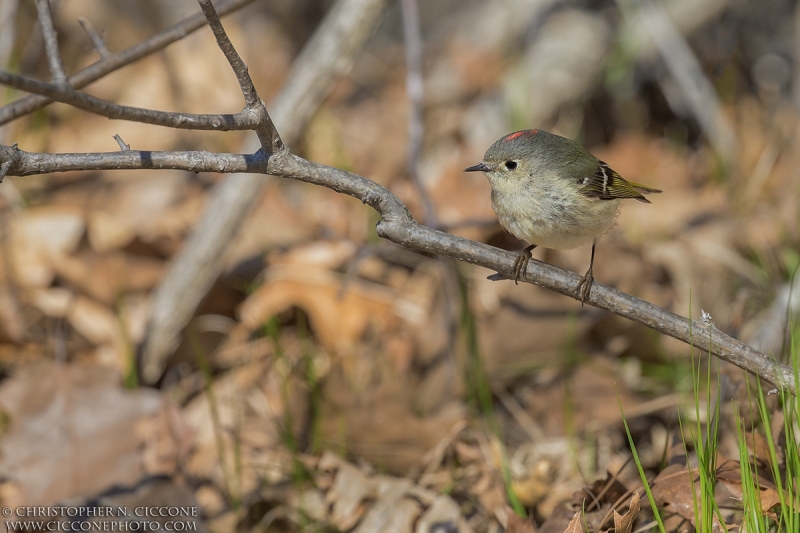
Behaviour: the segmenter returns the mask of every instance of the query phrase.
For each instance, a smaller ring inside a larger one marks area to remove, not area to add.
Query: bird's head
[[[541,158],[542,149],[553,135],[543,131],[533,129],[514,132],[499,139],[488,149],[480,163],[465,169],[466,172],[481,171],[486,174],[492,185],[497,185],[511,181],[521,180],[537,171]]]

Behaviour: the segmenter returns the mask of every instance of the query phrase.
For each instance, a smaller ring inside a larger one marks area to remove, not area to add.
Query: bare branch
[[[267,111],[263,102],[260,98],[249,74],[247,66],[241,58],[227,35],[215,10],[210,0],[198,0],[198,1],[219,46],[232,68],[237,77],[247,108],[257,113],[261,119],[255,129],[264,151],[268,153],[284,150],[285,146]]]
[[[88,153],[64,153],[58,154],[32,153],[21,150],[16,145],[11,147],[0,145],[0,161],[3,165],[8,164],[7,174],[13,176],[22,176],[81,170],[153,169],[162,169],[183,170],[193,172],[213,172],[226,173],[243,172],[266,173],[265,158],[259,154],[252,155],[221,153],[215,153],[204,151],[147,151],[123,150],[112,152]]]
[[[53,82],[57,84],[64,84],[66,81],[66,76],[58,44],[57,34],[54,25],[51,7],[49,0],[36,0],[39,21],[43,36],[51,74]]]
[[[8,173],[10,169],[11,165],[11,160],[7,160],[0,164],[0,184]]]
[[[67,82],[74,88],[79,89],[95,81],[112,72],[162,49],[206,25],[207,21],[202,13],[198,13],[146,40],[120,52],[103,59],[81,70],[67,78]],[[42,108],[55,100],[45,96],[37,95],[31,95],[22,98],[12,103],[0,108],[0,126],[15,119]],[[255,0],[229,0],[218,3],[217,12],[221,15],[230,14]]]
[[[419,194],[424,216],[423,222],[438,228],[438,218],[431,198],[420,179],[419,170],[419,161],[422,153],[423,143],[423,109],[424,86],[422,71],[422,55],[423,49],[419,20],[419,14],[416,0],[401,0],[407,74],[406,75],[406,87],[410,106],[409,121],[409,142],[408,155],[409,175]]]
[[[111,56],[111,53],[107,47],[103,39],[97,32],[89,20],[79,16],[78,21],[89,37],[94,47],[101,56],[103,58],[107,58]]]
[[[117,142],[120,148],[120,150],[125,151],[130,150],[131,146],[129,144],[125,143],[121,136],[119,134],[115,134],[113,137]]]
[[[253,83],[249,75],[247,67],[241,58],[228,37],[214,8],[210,0],[198,0],[204,15],[215,37],[216,41],[232,68],[236,75],[247,106],[251,108],[257,107],[260,103],[260,99]]]
[[[10,57],[15,39],[16,24],[15,23],[18,5],[18,0],[8,0],[0,2],[0,67],[6,66]]]
[[[10,175],[24,175],[83,169],[177,169],[194,171],[233,172],[248,172],[273,175],[319,185],[354,197],[376,209],[382,215],[377,227],[378,235],[411,249],[432,254],[439,254],[490,269],[501,274],[494,279],[502,279],[510,275],[516,254],[421,225],[412,218],[406,206],[392,193],[377,183],[346,171],[307,161],[286,151],[275,154],[268,158],[261,155],[217,154],[206,152],[148,152],[128,151],[94,154],[32,154],[13,147],[0,146],[0,160]],[[624,317],[710,353],[795,394],[796,386],[791,368],[776,361],[715,328],[712,322],[704,320],[691,320],[595,281],[586,303]],[[581,277],[577,274],[534,259],[528,266],[525,281],[576,299],[575,288]]]
[[[0,70],[0,83],[28,92],[42,95],[54,100],[112,119],[126,120],[182,129],[227,131],[255,129],[262,117],[257,109],[249,109],[237,114],[195,114],[159,111],[119,105],[78,91],[65,84],[60,85],[42,82]]]

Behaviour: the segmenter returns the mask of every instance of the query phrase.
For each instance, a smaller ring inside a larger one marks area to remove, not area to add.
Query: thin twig
[[[101,78],[110,73],[160,50],[192,33],[206,24],[206,20],[202,13],[196,13],[173,26],[135,45],[101,60],[69,76],[66,81],[75,89],[79,89]],[[0,126],[15,119],[33,112],[55,101],[45,96],[37,95],[29,95],[0,108]],[[218,2],[217,11],[220,15],[230,14],[255,0],[229,0]]]
[[[257,92],[248,72],[248,69],[231,42],[221,23],[220,19],[210,0],[197,0],[207,21],[214,35],[218,45],[228,61],[236,75],[247,106],[251,108],[257,108],[260,102]]]
[[[18,0],[5,0],[0,2],[0,67],[5,67],[11,55],[15,40],[16,30],[16,26],[15,22],[18,5]]]
[[[121,151],[128,151],[132,148],[129,144],[125,143],[121,136],[118,134],[116,134],[112,137],[115,139],[119,146]]]
[[[36,4],[40,26],[42,31],[51,74],[53,82],[57,84],[62,84],[66,83],[66,76],[62,59],[60,54],[57,35],[54,24],[50,2],[49,0],[36,0]]]
[[[210,0],[197,0],[211,28],[219,47],[228,61],[238,80],[247,108],[258,116],[259,120],[255,128],[257,134],[263,150],[268,153],[284,150],[285,146],[282,141],[263,102],[260,98],[249,74],[248,69],[225,32],[219,17]]]
[[[430,194],[421,180],[420,170],[424,136],[424,118],[423,113],[424,83],[422,58],[423,48],[417,0],[401,0],[406,64],[406,85],[410,107],[408,125],[409,142],[408,153],[408,164],[409,176],[418,193],[422,206],[422,223],[436,228],[440,226],[438,215]],[[449,258],[437,256],[443,274],[442,295],[443,313],[446,319],[448,340],[447,351],[451,352],[457,342],[459,329],[459,312],[454,302],[459,301],[460,291],[456,264]]]
[[[56,84],[42,82],[0,70],[0,84],[10,86],[28,92],[42,95],[56,101],[112,119],[125,120],[181,129],[226,131],[254,129],[261,118],[255,111],[249,109],[237,114],[195,114],[159,111],[120,105],[78,91],[66,84]]]
[[[401,0],[405,49],[406,69],[406,86],[410,108],[409,112],[408,131],[409,136],[408,159],[409,175],[418,192],[423,210],[423,223],[438,228],[438,220],[432,200],[428,192],[422,183],[419,172],[424,137],[423,114],[424,83],[422,71],[422,57],[423,47],[419,22],[418,8],[416,0]]]
[[[107,47],[104,40],[97,32],[89,20],[83,17],[79,17],[78,22],[87,34],[92,42],[93,46],[102,58],[107,58],[112,55],[110,51]]]
[[[382,215],[377,227],[378,235],[411,249],[434,254],[440,254],[496,271],[500,278],[509,278],[516,254],[420,225],[411,216],[407,208],[398,197],[377,183],[343,170],[311,162],[285,151],[267,158],[260,155],[216,154],[205,152],[118,152],[95,154],[36,154],[0,145],[0,162],[10,162],[8,175],[38,174],[80,169],[155,168],[175,168],[194,171],[247,172],[277,176],[319,185],[356,198],[376,209]],[[595,281],[586,303],[643,325],[711,353],[795,395],[796,386],[791,368],[778,362],[715,328],[709,321],[688,319],[648,302]],[[534,259],[528,267],[524,281],[578,300],[575,291],[580,275]],[[214,162],[228,165],[213,169]]]

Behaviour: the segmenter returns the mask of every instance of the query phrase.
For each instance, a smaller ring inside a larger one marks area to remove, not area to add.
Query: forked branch
[[[202,13],[196,13],[171,27],[149,38],[118,53],[107,56],[87,67],[67,77],[66,81],[72,88],[79,89],[123,67],[150,55],[185,37],[200,28],[206,25],[207,21]],[[0,108],[0,126],[44,107],[56,100],[39,94],[32,94]],[[217,3],[216,8],[219,15],[223,15],[233,12],[255,0],[224,0]]]

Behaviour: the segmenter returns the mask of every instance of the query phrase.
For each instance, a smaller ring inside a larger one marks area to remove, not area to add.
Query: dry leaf
[[[380,465],[386,472],[401,475],[423,464],[425,455],[450,433],[453,428],[463,423],[466,413],[463,404],[457,402],[447,403],[432,413],[422,414],[416,409],[414,393],[411,383],[401,376],[364,391],[353,391],[341,368],[335,368],[327,377],[323,391],[324,399],[319,426],[320,440],[332,447],[344,447],[351,456],[362,457],[372,463]]]
[[[598,503],[602,506],[604,504],[610,505],[615,503],[627,493],[626,487],[621,483],[617,477],[611,474],[611,472],[606,472],[606,476],[593,482],[590,486],[574,492],[571,501],[572,505],[577,508],[587,504],[587,509],[594,509],[594,504],[595,500],[599,499]]]
[[[117,304],[120,296],[126,292],[151,290],[161,279],[164,269],[164,262],[156,259],[120,253],[113,253],[99,257],[93,253],[84,253],[65,257],[54,266],[56,273],[70,284],[93,298],[110,306]]]
[[[29,290],[29,296],[31,303],[47,316],[56,317],[60,318],[66,316],[74,299],[74,293],[68,289],[60,287],[53,287],[51,288],[40,288]]]
[[[663,505],[669,510],[678,514],[686,519],[694,521],[694,500],[690,477],[690,470],[684,465],[675,464],[667,467],[658,474],[651,486],[653,496],[659,505]]]
[[[255,330],[270,318],[292,307],[300,307],[309,314],[311,325],[323,345],[334,353],[350,354],[370,326],[377,332],[382,332],[397,319],[399,307],[405,300],[393,291],[374,283],[353,282],[344,293],[340,294],[343,278],[332,272],[309,267],[276,265],[269,268],[266,282],[242,303],[239,310],[242,326],[248,331]]]
[[[352,259],[358,251],[358,246],[354,242],[347,240],[328,240],[324,241],[315,241],[305,245],[296,246],[285,252],[270,255],[269,260],[270,265],[292,265],[296,266],[303,265],[324,270],[335,270],[341,268],[344,264]]]
[[[316,488],[312,488],[303,491],[295,497],[296,501],[293,506],[296,509],[300,510],[304,516],[320,522],[327,520],[329,509],[322,491]],[[290,497],[294,497],[294,490]]]
[[[428,533],[444,526],[456,533],[473,533],[461,514],[458,504],[451,498],[414,484],[408,479],[382,475],[370,476],[332,453],[326,452],[317,465],[322,472],[318,477],[317,485],[323,487],[330,486],[325,497],[326,504],[332,507],[330,513],[325,509],[324,521],[336,526],[338,530],[354,529],[354,533],[393,532],[400,533]],[[332,483],[326,478],[331,475],[335,476]]]
[[[420,506],[417,501],[406,496],[411,487],[411,481],[406,479],[389,478],[383,476],[377,479],[377,497],[370,507],[353,533],[371,533],[375,532],[398,533],[413,533],[413,527],[421,512]]]
[[[518,516],[514,510],[508,506],[506,506],[506,512],[508,523],[506,529],[505,528],[506,533],[536,533],[536,529],[531,519],[530,518],[526,519]]]
[[[745,434],[746,443],[750,454],[762,464],[765,465],[769,465],[771,460],[771,452],[766,438],[756,429]]]
[[[414,533],[432,533],[434,530],[434,525],[445,525],[449,531],[456,531],[460,533],[472,533],[471,529],[466,522],[457,503],[450,496],[437,495],[428,508],[417,521],[417,526]]]
[[[374,497],[375,493],[375,484],[356,467],[344,462],[339,462],[337,466],[338,470],[333,486],[326,496],[326,502],[333,504],[330,520],[332,525],[340,530],[345,531],[350,529],[359,522],[366,510],[366,499]]]
[[[185,232],[193,221],[185,219],[181,214],[183,206],[192,202],[181,202],[187,197],[189,190],[187,178],[178,174],[167,172],[154,172],[143,175],[136,173],[131,180],[121,181],[126,172],[122,170],[122,175],[115,174],[116,181],[114,187],[95,197],[92,202],[97,206],[90,212],[88,223],[88,238],[93,250],[97,252],[108,252],[122,248],[138,236],[148,243],[160,237],[174,237]],[[182,223],[177,225],[172,222],[176,215],[181,217]],[[192,209],[198,213],[199,205]]]
[[[701,513],[700,502],[695,500],[695,493],[700,490],[699,485],[699,475],[696,469],[690,469],[683,465],[674,464],[667,467],[656,477],[651,486],[653,496],[658,504],[664,506],[666,510],[673,512],[690,521],[696,526],[695,505]],[[725,525],[720,523],[715,515],[713,519],[714,525],[721,531],[726,531]],[[723,465],[729,462],[722,460]]]
[[[160,417],[165,404],[158,393],[150,389],[127,391],[122,388],[119,374],[110,368],[93,365],[42,363],[24,369],[4,382],[0,388],[0,408],[10,422],[0,443],[0,475],[18,485],[26,505],[42,505],[72,497],[95,494],[114,485],[133,485],[148,473],[144,456],[153,452],[158,458],[158,472],[172,474],[177,466],[177,452],[184,445],[172,444],[172,453],[164,442],[174,438],[169,422],[155,424],[148,433],[139,423],[143,420]],[[156,441],[160,451],[146,451]]]
[[[632,497],[629,506],[629,510],[625,515],[621,515],[615,510],[613,511],[614,525],[614,533],[631,533],[634,520],[635,520],[640,510],[640,497],[637,491]]]
[[[574,515],[572,519],[567,527],[563,533],[584,533],[583,525],[581,520],[582,516],[582,512],[578,510]]]
[[[518,368],[522,371],[525,366],[557,366],[563,362],[563,340],[571,329],[579,336],[590,325],[588,321],[579,320],[571,325],[563,317],[579,308],[581,304],[564,299],[561,295],[527,284],[499,283],[485,279],[488,271],[476,268],[474,275],[476,314],[481,353],[490,378],[496,376],[506,378]],[[550,413],[555,402],[548,397],[545,409]],[[563,428],[562,422],[553,420],[554,427]],[[552,418],[545,416],[548,424]],[[588,250],[584,262],[588,260]],[[576,409],[576,414],[581,414],[580,410]]]
[[[741,478],[741,466],[739,461],[725,459],[717,468],[716,474],[718,482],[722,484],[731,494],[735,498],[741,500],[743,496],[743,490]],[[766,479],[759,473],[756,480],[758,484],[759,496],[761,504],[761,510],[766,513],[782,502],[774,484]]]
[[[77,297],[71,307],[68,317],[72,326],[91,342],[99,344],[116,340],[120,337],[118,320],[109,308],[85,297]]]
[[[212,384],[213,398],[206,393],[200,394],[193,398],[184,409],[185,418],[194,435],[194,446],[185,468],[194,476],[212,480],[219,487],[226,487],[225,476],[237,461],[250,466],[243,469],[239,481],[241,493],[248,494],[266,480],[276,483],[285,479],[285,469],[275,469],[272,462],[286,461],[285,450],[277,444],[281,441],[280,426],[288,409],[298,427],[303,427],[303,412],[307,409],[306,392],[296,388],[294,380],[286,380],[273,371],[270,362],[262,358],[250,361],[217,377]]]
[[[15,282],[26,287],[46,287],[51,284],[54,274],[54,267],[63,257],[76,249],[84,232],[85,226],[83,215],[79,209],[62,206],[58,207],[46,206],[25,210],[11,220],[9,245],[7,251],[11,258]]]
[[[101,253],[119,249],[128,244],[136,236],[135,227],[116,217],[112,212],[99,211],[90,214],[88,218],[89,235],[89,241],[92,247],[96,252]]]
[[[22,319],[18,300],[14,291],[0,280],[0,342],[8,340],[14,343],[18,343],[24,338],[26,326]]]
[[[557,505],[549,516],[539,528],[539,533],[563,533],[570,523],[573,518],[573,511],[571,506],[563,505]]]

